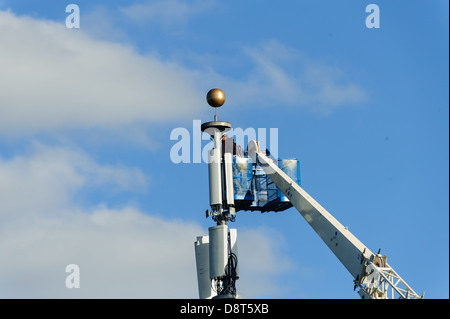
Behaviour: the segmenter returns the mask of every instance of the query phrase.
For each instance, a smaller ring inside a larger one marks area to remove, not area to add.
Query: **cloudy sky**
[[[368,1],[229,1],[207,0],[62,1],[0,0],[0,298],[194,298],[198,297],[193,242],[214,223],[203,214],[208,207],[207,164],[195,162],[196,151],[208,146],[196,129],[195,123],[213,120],[213,110],[206,104],[205,95],[214,86],[225,90],[227,101],[219,111],[219,119],[229,121],[236,128],[253,128],[269,136],[270,128],[277,128],[278,156],[300,160],[302,186],[370,249],[387,255],[389,263],[415,291],[429,298],[449,298],[449,186],[448,1],[376,1],[380,9],[380,28],[366,28]],[[233,227],[238,229],[241,279],[237,283],[238,293],[247,298],[358,298],[351,276],[293,207],[280,213],[239,212]],[[178,140],[169,138],[176,129],[189,133],[189,161],[176,164],[169,154]],[[80,28],[66,27],[66,5],[76,3],[80,9]],[[65,285],[69,263],[80,267],[80,289],[68,289]]]

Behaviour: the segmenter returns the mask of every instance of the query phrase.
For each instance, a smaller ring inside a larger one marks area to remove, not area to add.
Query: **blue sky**
[[[389,263],[418,294],[424,291],[427,298],[449,298],[449,186],[448,1],[214,1],[16,1],[0,0],[0,206],[0,298],[91,298],[197,298],[197,290],[193,241],[214,223],[203,215],[208,206],[207,164],[203,163],[173,163],[169,154],[176,141],[169,139],[174,128],[185,128],[193,135],[193,120],[212,121],[213,111],[204,101],[208,90],[217,86],[225,91],[227,102],[219,111],[219,119],[228,121],[236,128],[278,128],[278,153],[281,158],[297,158],[300,162],[302,187],[373,251],[387,254]],[[275,214],[239,212],[234,226],[238,229],[241,273],[236,289],[246,298],[359,298],[353,287],[352,277],[294,208]],[[65,288],[65,266],[74,263],[80,266],[81,286],[78,290]],[[72,2],[80,6],[80,29],[67,29],[65,6]],[[372,2],[380,7],[380,29],[367,29],[365,7]]]

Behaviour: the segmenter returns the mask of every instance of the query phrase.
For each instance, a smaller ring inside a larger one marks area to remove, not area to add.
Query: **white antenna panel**
[[[216,295],[214,291],[211,286],[211,282],[209,274],[209,236],[198,236],[195,245],[195,250],[197,273],[199,296],[200,299],[209,299]]]
[[[217,226],[211,227],[209,229],[209,255],[210,279],[216,279],[224,277],[226,275],[225,270],[228,260],[228,227],[225,223]]]

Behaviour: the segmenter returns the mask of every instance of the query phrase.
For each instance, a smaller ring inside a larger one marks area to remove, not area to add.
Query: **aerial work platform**
[[[272,156],[268,150],[261,149],[259,141],[249,140],[245,153],[224,134],[232,128],[229,122],[217,121],[217,110],[225,101],[225,94],[219,89],[211,89],[207,95],[208,104],[216,109],[214,121],[203,123],[200,129],[210,135],[214,142],[214,147],[208,153],[209,202],[210,210],[205,211],[207,219],[210,215],[217,226],[208,227],[208,236],[198,236],[195,245],[198,285],[200,298],[230,299],[239,299],[236,288],[236,282],[239,278],[237,238],[237,229],[228,228],[227,222],[235,222],[237,211],[279,212],[294,207],[335,255],[353,277],[354,289],[361,288],[358,292],[361,298],[378,299],[396,298],[407,299],[423,299],[424,293],[420,296],[387,264],[387,256],[380,254],[380,249],[376,255],[301,187],[299,161],[295,159],[278,159]]]
[[[233,162],[232,166],[233,170],[234,203],[236,212],[241,210],[246,211],[276,212],[283,211],[293,206],[288,199],[264,171],[260,166],[253,162],[251,157],[247,157],[233,156]],[[270,158],[276,163],[279,168],[300,185],[300,172],[299,161],[296,159],[276,159]]]

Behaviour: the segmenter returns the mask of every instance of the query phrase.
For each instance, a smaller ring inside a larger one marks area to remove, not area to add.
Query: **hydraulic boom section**
[[[354,278],[354,288],[359,287],[359,295],[363,298],[381,299],[390,298],[403,298],[408,299],[424,298],[413,291],[406,283],[386,262],[386,257],[372,252],[346,228],[285,173],[268,157],[259,150],[259,141],[250,141],[248,145],[248,151],[254,162],[258,163],[265,172],[283,193],[288,197],[290,201],[329,248],[346,268]]]

